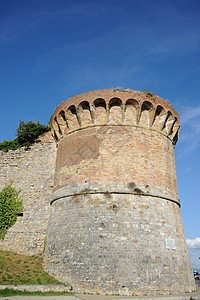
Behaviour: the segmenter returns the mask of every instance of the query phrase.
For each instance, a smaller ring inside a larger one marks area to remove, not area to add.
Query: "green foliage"
[[[45,236],[44,239],[43,252],[45,251],[46,243],[47,236]]]
[[[145,89],[141,92],[144,92],[146,95],[146,97],[151,97],[155,96],[155,93],[149,91],[149,89]]]
[[[17,140],[18,144],[22,147],[23,146],[29,147],[30,146],[37,140],[39,136],[46,132],[50,130],[50,127],[45,125],[43,125],[38,122],[33,123],[35,122],[30,121],[26,123],[22,121],[20,121],[19,126],[17,130]]]
[[[53,116],[54,113],[53,112],[50,116],[48,123],[48,125],[51,129],[52,124]]]
[[[7,288],[0,290],[0,297],[4,297],[19,296],[50,296],[54,296],[59,295],[57,296],[64,295],[73,295],[72,293],[66,292],[55,292],[51,291],[47,292],[37,291],[33,292],[24,290],[18,290]]]
[[[22,121],[20,121],[17,131],[17,135],[16,133],[17,138],[13,140],[9,141],[5,141],[0,143],[0,150],[4,150],[2,151],[6,152],[9,150],[15,150],[21,147],[30,147],[36,140],[37,142],[38,137],[44,133],[50,131],[51,127],[52,126],[47,125],[43,125],[38,122],[35,122],[29,121],[26,123]]]
[[[20,146],[17,141],[17,139],[13,139],[15,140],[11,140],[9,141],[5,140],[5,141],[0,143],[0,150],[4,151],[5,152],[6,152],[11,149],[11,150],[15,150],[19,148]]]
[[[8,229],[14,225],[17,219],[17,215],[23,210],[22,200],[19,196],[20,190],[17,191],[14,187],[13,188],[11,183],[7,185],[6,185],[2,191],[0,193],[0,239],[2,239],[3,240]]]

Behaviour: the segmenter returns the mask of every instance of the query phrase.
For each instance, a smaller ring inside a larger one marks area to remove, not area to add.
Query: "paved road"
[[[119,300],[130,299],[137,300],[135,299],[142,300],[147,300],[145,299],[154,300],[200,300],[200,287],[199,287],[197,292],[193,293],[191,293],[175,296],[163,296],[147,297],[143,297],[123,296],[111,296],[91,295],[86,295],[78,294],[71,296],[72,295],[66,296],[20,296],[4,297],[0,298],[0,300],[28,300]]]

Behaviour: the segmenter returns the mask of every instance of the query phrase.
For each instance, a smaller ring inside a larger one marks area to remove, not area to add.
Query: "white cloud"
[[[186,239],[187,244],[188,248],[196,249],[200,249],[200,237],[198,237],[194,239]]]
[[[200,148],[200,106],[196,106],[198,107],[182,107],[180,111],[181,111],[180,116],[181,130],[181,134],[179,144],[181,144],[182,145],[180,153],[178,154],[178,158],[182,158],[182,157],[190,154],[194,151]]]
[[[188,108],[184,110],[185,114],[184,112],[181,117],[182,125],[194,119],[195,118],[200,117],[200,105],[199,107],[193,108]]]

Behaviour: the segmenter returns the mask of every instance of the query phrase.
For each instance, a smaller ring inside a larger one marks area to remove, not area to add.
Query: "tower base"
[[[101,182],[74,185],[62,188],[55,192],[52,200],[51,215],[49,221],[44,261],[46,271],[61,281],[72,285],[74,291],[84,293],[116,294],[125,295],[152,295],[189,292],[196,290],[183,229],[178,200],[175,195],[154,186],[131,183],[110,182],[106,183]]]

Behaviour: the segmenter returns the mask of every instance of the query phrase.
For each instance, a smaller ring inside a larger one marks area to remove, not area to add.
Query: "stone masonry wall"
[[[151,295],[190,292],[195,289],[194,281],[183,229],[179,207],[173,200],[170,194],[164,195],[171,200],[164,199],[162,191],[157,187],[142,185],[137,185],[132,183],[124,184],[118,182],[80,184],[66,187],[55,193],[55,200],[52,204],[51,214],[49,223],[45,257],[45,269],[61,281],[72,285],[73,289],[78,292],[129,295]],[[167,241],[174,241],[173,247],[167,246]]]
[[[22,254],[29,255],[33,255],[42,253],[49,216],[50,207],[49,203],[53,188],[53,175],[55,166],[56,150],[56,146],[52,139],[49,136],[47,132],[46,137],[42,137],[41,142],[33,145],[30,149],[26,150],[23,148],[16,150],[10,150],[5,154],[2,150],[0,153],[0,190],[2,190],[9,181],[13,179],[13,186],[21,190],[20,196],[23,200],[23,216],[19,216],[14,226],[10,228],[3,241],[0,241],[0,249],[12,251]]]

